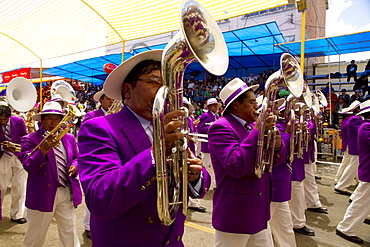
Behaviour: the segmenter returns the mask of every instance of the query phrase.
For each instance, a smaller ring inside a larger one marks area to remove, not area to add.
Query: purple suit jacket
[[[207,112],[202,114],[199,119],[200,119],[198,126],[198,132],[201,134],[208,134],[208,130],[210,126],[209,123],[215,122],[216,119],[215,118],[214,114],[210,111]],[[201,152],[205,153],[209,153],[209,149],[208,144],[207,142],[202,142],[201,145]],[[218,119],[218,115],[216,115],[217,120]]]
[[[347,126],[348,122],[349,119],[345,118],[343,118],[341,128],[342,145],[342,152],[345,152],[347,150],[348,142]]]
[[[214,228],[220,231],[232,233],[253,234],[257,233],[267,228],[267,223],[270,218],[270,205],[272,188],[271,181],[271,175],[268,171],[268,166],[260,179],[258,179],[255,173],[258,132],[253,126],[250,133],[230,114],[226,114],[211,125],[208,134],[209,145],[211,158],[216,180],[217,188],[213,196],[213,206],[212,223]],[[273,162],[278,165],[286,156],[286,150],[284,144],[280,151],[276,152],[281,156]]]
[[[21,138],[26,135],[27,135],[27,131],[26,126],[23,119],[19,117],[13,116],[12,115],[9,119],[10,123],[10,130],[11,138],[11,142],[19,144],[21,144]],[[2,142],[6,140],[5,134],[2,127],[0,129],[0,142]],[[0,151],[0,159],[4,153],[4,151]],[[19,153],[17,152],[14,153],[14,154],[19,157]]]
[[[21,158],[24,168],[28,173],[27,187],[26,192],[26,207],[33,210],[38,210],[44,212],[52,212],[57,189],[58,187],[58,174],[55,156],[53,149],[50,149],[45,157],[39,149],[30,156],[27,154],[43,140],[44,131],[42,128],[23,137],[22,141]],[[66,134],[61,140],[66,150],[68,156],[67,159],[67,168],[74,164],[77,168],[77,155],[78,151],[75,137],[70,134]],[[69,177],[69,181],[71,185],[74,207],[76,207],[82,202],[82,193],[79,181],[75,178]]]
[[[304,149],[303,153],[302,157],[303,155],[304,164],[310,164],[314,162],[315,162],[315,140],[316,130],[315,125],[312,120],[308,123],[308,127],[310,134],[310,139],[308,143],[308,149],[307,153],[305,149]]]
[[[96,117],[103,116],[105,115],[103,110],[100,107],[100,109],[93,111],[87,112],[82,122],[84,122],[88,120]]]
[[[358,140],[358,131],[363,121],[362,119],[354,115],[349,118],[347,126],[347,134],[349,138],[348,139],[348,154],[351,155],[358,155],[358,149],[357,142],[358,144],[357,138]]]
[[[85,200],[91,213],[91,233],[93,246],[164,246],[169,240],[169,246],[183,246],[182,239],[185,217],[182,213],[182,208],[177,212],[176,219],[172,225],[168,226],[163,225],[157,215],[157,202],[155,174],[155,168],[151,152],[151,143],[145,131],[138,120],[126,106],[120,112],[102,117],[92,119],[83,124],[79,133],[79,168],[81,181],[85,194]],[[201,197],[205,195],[206,190],[210,184],[210,176],[203,167],[203,185]]]
[[[358,134],[358,147],[359,161],[359,165],[358,174],[360,181],[366,182],[370,182],[370,129],[370,121],[368,120],[364,120],[364,122],[359,129]]]
[[[272,202],[283,202],[291,200],[292,174],[289,170],[287,164],[287,156],[285,156],[279,165],[273,167],[272,172],[272,185],[273,189],[272,196]],[[285,133],[285,125],[283,121],[279,120],[276,126],[279,130],[282,137],[282,140],[286,149],[288,155],[289,153],[290,134]]]

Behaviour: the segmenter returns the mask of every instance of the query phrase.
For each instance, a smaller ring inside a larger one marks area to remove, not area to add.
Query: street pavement
[[[329,214],[323,214],[307,211],[306,210],[307,226],[315,231],[315,236],[311,237],[296,233],[297,247],[346,247],[359,246],[370,247],[370,225],[363,224],[357,232],[357,236],[364,239],[365,243],[361,245],[352,243],[343,239],[335,234],[336,225],[342,220],[345,212],[349,204],[348,200],[348,196],[341,195],[334,193],[334,176],[338,165],[318,164],[318,175],[321,176],[321,180],[317,180],[320,194],[320,199],[324,207],[328,208]],[[213,189],[207,193],[205,198],[200,200],[202,205],[207,208],[207,213],[202,213],[190,210],[189,211],[185,228],[184,241],[185,246],[192,247],[209,247],[213,246],[214,238],[214,230],[211,225],[212,207],[212,199]],[[22,225],[11,222],[9,218],[10,202],[10,189],[5,196],[3,207],[3,219],[0,223],[0,247],[5,247],[22,246],[22,240],[27,228],[27,223]],[[85,204],[81,204],[77,209],[77,225],[81,246],[86,247],[91,246],[91,241],[86,237],[82,223],[85,211]],[[49,247],[54,247],[59,246],[57,227],[54,220],[49,229],[44,246]],[[354,191],[354,185],[349,189]]]

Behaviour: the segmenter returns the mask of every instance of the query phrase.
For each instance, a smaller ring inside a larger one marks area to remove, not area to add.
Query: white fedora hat
[[[205,108],[207,109],[209,105],[216,104],[218,104],[218,107],[221,107],[222,105],[222,104],[218,102],[216,98],[211,98],[207,100]]]
[[[148,60],[161,61],[162,55],[163,50],[152,50],[140,53],[132,57],[125,61],[113,70],[108,76],[104,84],[103,89],[106,95],[110,98],[117,100],[122,100],[122,85],[126,77],[137,64],[143,61]]]
[[[350,106],[345,108],[343,108],[341,112],[338,113],[342,114],[348,114],[348,112],[351,112],[358,107],[361,103],[360,101],[356,100],[353,102],[352,102]]]
[[[224,111],[225,111],[236,98],[245,92],[249,90],[255,91],[259,86],[259,85],[248,86],[245,82],[238,78],[236,78],[232,80],[221,90],[220,95],[221,100],[223,101],[225,106]]]
[[[104,93],[104,92],[105,91],[101,90],[97,92],[96,92],[93,97],[94,101],[99,102],[100,99]]]
[[[33,115],[33,120],[41,122],[41,116],[44,115],[54,114],[59,115],[64,115],[62,109],[61,105],[58,102],[54,101],[50,101],[52,102],[46,102],[43,108],[41,113]]]
[[[51,101],[59,102],[63,102],[63,107],[67,107],[68,105],[68,101],[62,98],[60,94],[54,94],[53,96],[52,94]]]
[[[357,115],[356,113],[357,116],[362,115],[362,114],[370,111],[370,100],[368,100],[364,101],[364,102],[360,104],[360,111]]]

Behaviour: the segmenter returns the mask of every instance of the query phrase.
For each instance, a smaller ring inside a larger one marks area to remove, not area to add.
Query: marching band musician
[[[364,241],[356,235],[356,231],[359,229],[366,218],[370,213],[370,148],[370,99],[360,104],[360,112],[356,115],[361,116],[365,119],[358,130],[358,152],[359,160],[358,175],[360,182],[352,197],[351,196],[352,201],[348,207],[342,221],[337,225],[336,234],[349,241],[360,244],[364,243]]]
[[[91,238],[94,246],[165,246],[183,246],[182,239],[185,217],[181,211],[181,205],[176,215],[175,221],[169,226],[162,224],[157,214],[155,164],[152,151],[153,132],[152,119],[152,111],[154,99],[157,91],[162,85],[161,64],[162,50],[152,50],[135,55],[118,66],[108,77],[104,85],[104,92],[111,98],[118,100],[124,100],[124,107],[120,112],[86,121],[82,126],[79,133],[79,169],[82,186],[85,193],[87,205],[91,213]],[[189,151],[189,191],[192,197],[202,197],[209,187],[210,181],[209,175],[195,156]],[[170,152],[173,142],[183,138],[183,133],[173,131],[181,126],[182,122],[173,117],[184,116],[184,112],[176,110],[166,114],[164,121],[166,148],[166,154]]]
[[[110,98],[105,94],[103,90],[99,91],[93,96],[93,97],[95,101],[100,103],[101,107],[98,110],[87,112],[83,120],[83,122],[84,122],[92,118],[98,117],[100,116],[104,116],[107,114],[108,110],[111,106],[113,104],[114,100]]]
[[[291,214],[288,201],[291,199],[292,175],[292,169],[286,157],[283,157],[281,165],[274,166],[272,170],[272,197],[270,206],[271,218],[269,222],[274,239],[278,246],[290,247],[295,247],[296,243]],[[279,118],[276,126],[279,130],[286,149],[289,150],[289,145],[291,136],[289,132],[290,128],[289,124],[286,131],[285,127],[285,122],[282,118],[285,107],[285,99],[282,98],[275,101],[275,115]]]
[[[218,110],[222,104],[218,102],[217,102],[216,98],[210,98],[207,102],[205,107],[208,111],[204,113],[199,117],[198,132],[201,134],[208,134],[208,130],[211,124],[219,118],[218,111]],[[207,169],[211,169],[209,171],[211,175],[212,180],[211,184],[211,188],[215,188],[214,181],[214,174],[210,157],[209,147],[207,142],[202,142],[201,145],[201,155],[203,164]]]
[[[21,161],[19,159],[19,152],[13,147],[6,145],[5,142],[11,142],[20,145],[21,141],[21,138],[27,134],[26,126],[23,119],[19,117],[11,116],[11,109],[7,105],[0,104],[0,140],[1,144],[0,159],[0,177],[1,201],[3,204],[7,188],[10,183],[12,184],[11,191],[11,199],[12,197],[10,213],[11,221],[20,224],[26,223],[27,221],[24,217],[26,192],[26,172],[23,168]]]
[[[62,98],[60,94],[55,94],[51,96],[51,101],[54,102],[58,102],[61,106],[63,110],[68,106],[68,101]]]
[[[304,186],[303,182],[305,178],[305,167],[304,163],[305,163],[303,158],[298,158],[297,154],[294,154],[294,158],[292,164],[291,163],[292,169],[292,191],[291,200],[289,201],[289,205],[292,217],[293,227],[294,232],[297,232],[306,235],[311,236],[315,235],[314,231],[306,226],[306,219],[305,212],[306,206],[304,190]],[[304,103],[296,103],[294,107],[296,112],[299,111],[300,106],[304,106]],[[306,131],[307,127],[307,123],[303,123],[303,127],[302,132]]]
[[[318,189],[316,182],[315,176],[316,166],[316,148],[317,146],[315,138],[316,134],[316,128],[315,124],[312,119],[307,119],[307,128],[309,132],[308,150],[304,149],[303,152],[303,157],[305,169],[305,178],[303,182],[306,205],[307,210],[314,212],[328,214],[328,209],[322,206],[322,204],[319,198],[319,194]],[[312,114],[307,114],[310,116]],[[312,110],[314,109],[309,109]]]
[[[62,109],[59,103],[55,102],[47,102],[44,106],[42,112],[33,116],[34,120],[41,122],[42,126],[39,130],[23,137],[21,155],[24,167],[28,174],[26,202],[28,220],[29,225],[23,241],[24,246],[43,246],[49,226],[54,216],[57,223],[60,242],[60,246],[80,246],[76,228],[76,217],[75,208],[81,203],[82,197],[82,193],[79,182],[76,178],[77,154],[77,144],[74,136],[68,133],[60,140],[54,140],[55,135],[50,135],[45,141],[43,145],[32,153],[31,152],[44,138],[45,133],[51,131],[59,124],[63,117]]]
[[[355,177],[357,177],[358,173],[359,158],[358,153],[358,145],[357,140],[358,134],[358,130],[362,123],[361,118],[356,115],[360,110],[360,106],[361,102],[355,100],[347,109],[355,114],[349,118],[347,125],[347,135],[352,137],[348,139],[348,152],[350,159],[348,166],[344,169],[343,173],[335,186],[334,190],[336,193],[350,196],[351,194],[347,189],[352,183]]]
[[[213,195],[213,206],[212,225],[216,229],[215,238],[215,246],[274,246],[268,222],[270,218],[271,182],[271,175],[268,171],[269,167],[265,168],[261,178],[256,177],[255,170],[257,159],[257,143],[261,121],[257,116],[256,112],[258,108],[254,92],[259,85],[249,86],[239,78],[235,78],[226,85],[219,94],[225,105],[223,116],[212,124],[208,132],[209,147],[212,163],[214,169],[217,187]],[[286,150],[281,140],[281,137],[278,132],[275,141],[275,154],[274,164],[279,164],[286,155]],[[274,117],[270,115],[265,120],[265,131],[274,126]]]

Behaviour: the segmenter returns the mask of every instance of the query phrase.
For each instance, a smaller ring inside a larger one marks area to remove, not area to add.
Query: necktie
[[[147,128],[146,131],[147,134],[152,144],[153,142],[153,127],[152,123],[150,123]]]
[[[252,130],[251,126],[247,123],[245,123],[244,127],[245,127],[248,133]]]
[[[58,172],[59,185],[63,187],[65,187],[68,182],[68,173],[66,165],[66,162],[63,151],[61,150],[60,145],[58,146],[53,148],[56,160]]]
[[[287,163],[287,166],[290,173],[294,172],[293,171],[292,164]]]
[[[10,133],[8,129],[8,127],[6,124],[4,127],[4,132],[6,140],[6,141],[11,142],[11,138]],[[8,155],[10,158],[13,154],[10,152],[5,152],[7,156]]]

